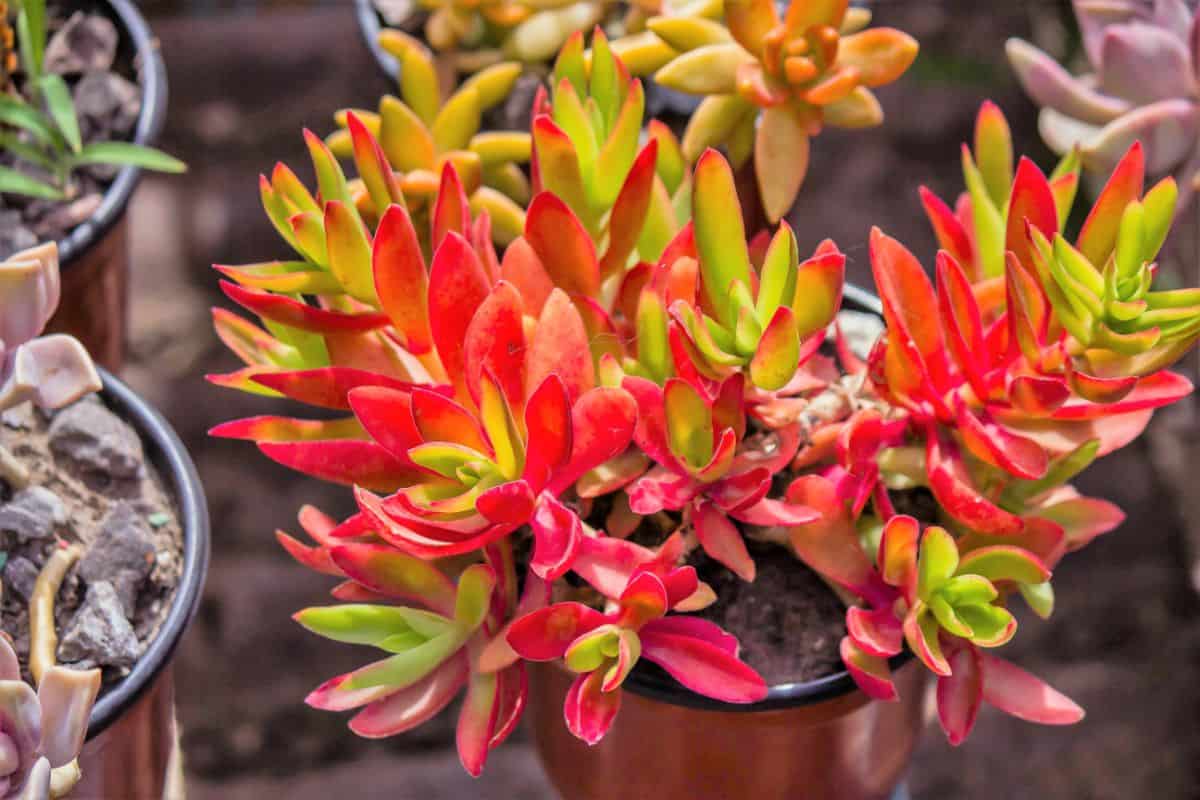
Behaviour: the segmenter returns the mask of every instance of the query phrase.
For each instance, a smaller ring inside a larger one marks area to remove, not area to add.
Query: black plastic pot
[[[370,0],[354,0],[356,16],[365,41],[380,69],[386,76],[394,81],[398,76],[399,70],[399,63],[395,58],[381,48],[378,41],[378,35],[382,29],[382,23],[378,13]]]
[[[123,361],[128,311],[128,276],[127,207],[141,175],[141,168],[127,166],[120,169],[95,212],[58,242],[62,271],[62,298],[58,311],[47,328],[52,331],[70,333],[80,339],[97,361],[111,369],[119,369]],[[142,91],[142,106],[135,128],[133,142],[144,145],[154,145],[165,123],[167,104],[167,75],[158,44],[133,0],[103,0],[99,4],[76,1],[68,4],[69,8],[95,8],[108,14],[117,25],[121,35],[117,59],[128,58],[139,68],[138,82]]]
[[[198,607],[209,563],[210,527],[204,492],[192,460],[168,421],[125,384],[102,370],[103,386],[101,397],[108,407],[136,429],[142,440],[148,462],[156,468],[176,506],[183,532],[183,571],[161,631],[125,679],[102,695],[92,710],[87,741],[80,756],[83,781],[72,796],[83,798],[162,798],[176,744],[171,664],[175,651]]]

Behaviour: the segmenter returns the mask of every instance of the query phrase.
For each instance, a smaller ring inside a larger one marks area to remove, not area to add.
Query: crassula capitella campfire
[[[872,230],[870,257],[888,328],[866,359],[855,356],[834,325],[842,299],[845,257],[831,241],[803,255],[792,230],[745,231],[729,162],[709,149],[682,176],[667,134],[642,130],[642,89],[599,39],[588,62],[577,42],[566,47],[551,89],[534,104],[532,189],[522,234],[497,253],[486,208],[474,214],[452,163],[443,165],[437,194],[409,199],[367,126],[347,120],[358,177],[350,181],[314,139],[319,193],[296,186],[267,195],[270,215],[300,259],[222,270],[228,296],[263,321],[261,327],[221,309],[215,312],[217,331],[246,366],[214,383],[341,412],[316,419],[264,416],[222,424],[214,434],[253,441],[270,458],[312,476],[352,486],[359,511],[340,522],[306,506],[298,518],[312,545],[280,532],[277,539],[301,564],[338,578],[333,606],[301,610],[296,620],[321,636],[382,650],[382,658],[317,687],[307,702],[327,711],[358,709],[349,726],[366,737],[409,731],[466,691],[457,731],[460,757],[472,775],[513,729],[525,706],[527,661],[561,661],[576,677],[563,708],[567,726],[581,740],[599,742],[619,711],[622,684],[641,659],[656,663],[693,692],[730,703],[755,703],[769,687],[739,656],[735,638],[693,613],[715,600],[686,558],[697,548],[748,582],[756,577],[747,539],[785,547],[849,600],[841,657],[862,690],[879,701],[896,698],[888,661],[907,647],[937,678],[938,717],[953,743],[967,736],[983,701],[1024,719],[1051,724],[1075,722],[1084,712],[1067,698],[994,653],[1017,629],[1007,604],[1019,595],[1042,617],[1052,612],[1051,571],[1065,554],[1120,523],[1121,512],[1106,501],[1083,497],[1067,483],[1094,459],[1136,438],[1154,410],[1191,392],[1190,383],[1165,369],[1200,336],[1200,290],[1155,291],[1155,259],[1172,218],[1176,190],[1170,178],[1145,192],[1141,148],[1131,147],[1073,240],[1063,233],[1077,178],[1073,161],[1049,179],[1028,159],[1015,166],[1006,124],[987,106],[956,212],[926,192],[926,204],[942,244],[932,280],[901,242]],[[898,496],[931,492],[938,510],[921,521],[897,511]]]

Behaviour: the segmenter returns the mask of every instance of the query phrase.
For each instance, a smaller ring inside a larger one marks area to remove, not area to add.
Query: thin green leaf
[[[69,89],[61,77],[57,75],[46,75],[41,78],[37,84],[46,104],[49,113],[66,142],[74,152],[79,153],[82,148],[82,140],[77,116]]]
[[[84,146],[71,160],[74,165],[95,164],[106,164],[134,166],[161,172],[178,174],[187,171],[187,164],[157,149],[129,142],[112,141],[92,143]]]
[[[10,125],[28,131],[45,144],[58,148],[63,144],[54,129],[53,122],[40,111],[22,100],[6,95],[0,95],[0,123]]]
[[[12,193],[45,199],[58,200],[64,197],[62,191],[53,186],[30,177],[7,167],[0,167],[0,193]]]
[[[17,21],[20,52],[26,73],[31,80],[36,80],[41,77],[46,41],[46,17],[45,0],[23,0]]]

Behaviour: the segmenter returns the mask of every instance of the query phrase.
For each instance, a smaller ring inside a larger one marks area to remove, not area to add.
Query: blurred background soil
[[[170,117],[162,145],[192,165],[185,178],[146,177],[133,205],[133,359],[126,375],[175,425],[199,464],[213,514],[213,561],[203,605],[175,664],[191,799],[238,800],[285,793],[288,800],[316,800],[348,791],[358,798],[547,800],[554,797],[522,735],[493,755],[482,781],[466,778],[454,756],[452,716],[392,740],[368,742],[348,733],[343,716],[310,710],[300,702],[310,688],[360,663],[361,652],[320,642],[289,620],[294,610],[323,602],[330,580],[296,566],[275,544],[275,528],[295,529],[294,511],[305,502],[339,514],[347,509],[347,492],[278,469],[246,444],[208,439],[205,431],[222,420],[280,409],[277,404],[210,387],[199,376],[236,366],[210,331],[209,307],[223,303],[211,263],[247,263],[281,257],[285,250],[259,207],[256,178],[280,159],[307,175],[301,128],[328,133],[335,108],[373,105],[388,88],[359,37],[351,0],[144,0],[141,4],[162,44],[170,75]],[[1200,794],[1200,602],[1190,586],[1182,516],[1168,484],[1189,486],[1189,458],[1153,458],[1145,440],[1086,473],[1080,488],[1112,498],[1130,514],[1125,526],[1065,561],[1055,576],[1059,607],[1051,622],[1028,619],[1006,653],[1076,699],[1089,710],[1082,724],[1068,729],[1040,728],[985,710],[968,744],[952,750],[932,725],[913,764],[910,785],[916,800],[955,798],[1189,798]],[[958,146],[967,139],[980,101],[991,96],[1008,112],[1019,148],[1048,169],[1053,163],[1036,138],[1036,112],[1015,86],[1003,57],[1003,39],[1015,34],[1063,48],[1065,18],[1057,1],[896,0],[875,4],[878,23],[899,26],[921,39],[923,51],[910,76],[879,93],[889,120],[882,129],[850,134],[828,131],[815,142],[812,168],[792,219],[804,250],[831,236],[850,254],[850,279],[869,285],[866,243],[871,224],[899,237],[931,264],[934,247],[916,196],[919,183],[951,198],[961,187]],[[1191,406],[1175,414],[1175,431],[1195,430]]]

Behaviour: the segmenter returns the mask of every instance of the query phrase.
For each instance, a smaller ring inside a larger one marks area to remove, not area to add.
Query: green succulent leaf
[[[927,602],[955,573],[959,564],[959,558],[957,545],[952,535],[940,527],[930,527],[924,532],[919,546],[918,569],[918,595]]]
[[[107,164],[139,167],[159,172],[177,174],[186,172],[187,166],[184,162],[157,149],[130,142],[112,141],[91,143],[84,146],[71,158],[71,162],[78,165],[95,164]]]
[[[37,86],[46,104],[48,112],[62,136],[73,152],[78,153],[82,150],[82,140],[78,120],[70,92],[64,80],[59,75],[46,75],[39,79]]]
[[[11,193],[44,199],[59,200],[64,197],[63,191],[51,185],[30,177],[8,167],[0,167],[0,193]]]

